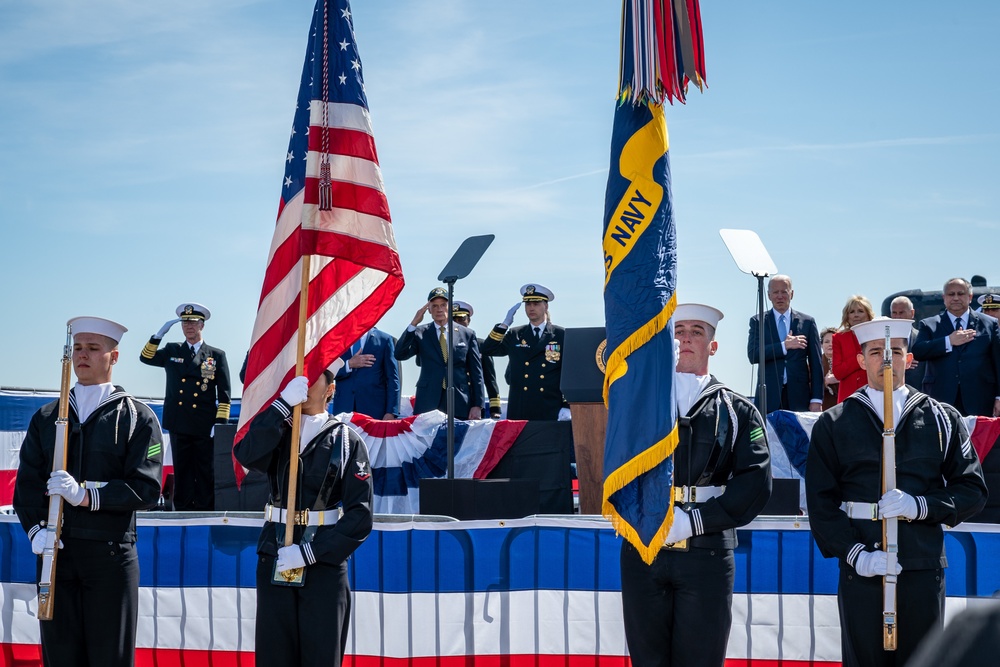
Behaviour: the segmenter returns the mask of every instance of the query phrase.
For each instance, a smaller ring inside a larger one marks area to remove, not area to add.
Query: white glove
[[[885,518],[901,517],[911,521],[917,519],[918,513],[916,498],[898,489],[892,489],[884,494],[878,503],[881,516]]]
[[[162,339],[167,333],[173,325],[181,321],[180,319],[173,319],[164,323],[164,324],[158,331],[154,337],[158,339]]]
[[[690,516],[687,512],[675,505],[673,508],[673,522],[664,543],[669,544],[675,544],[693,536],[693,530]]]
[[[31,541],[31,546],[32,552],[36,555],[42,555],[46,541],[46,530],[42,527],[34,536]],[[60,539],[58,546],[60,549],[64,546],[62,541]]]
[[[570,408],[562,407],[559,411],[557,421],[571,421],[571,412]]]
[[[302,568],[306,566],[306,564],[300,548],[296,543],[291,545],[279,548],[276,560],[277,571],[280,572]]]
[[[65,470],[56,470],[51,473],[47,485],[47,490],[49,495],[60,495],[67,501],[74,506],[79,506],[83,501],[86,495],[86,489],[81,485]]]
[[[515,315],[522,305],[522,303],[520,302],[510,308],[503,321],[503,326],[510,327],[513,321]]]
[[[887,554],[883,551],[862,551],[858,556],[855,562],[855,569],[859,575],[864,577],[883,576],[887,575]],[[899,574],[903,570],[897,562],[895,574]]]
[[[306,401],[308,394],[308,379],[304,376],[299,376],[292,379],[281,392],[280,396],[288,405],[293,407]]]

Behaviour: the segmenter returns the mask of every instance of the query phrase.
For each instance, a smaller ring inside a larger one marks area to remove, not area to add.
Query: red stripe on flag
[[[374,139],[370,134],[361,131],[342,128],[327,128],[327,135],[328,141],[327,152],[332,155],[342,155],[366,159],[378,164],[377,154]],[[308,148],[311,153],[321,153],[323,149],[322,142],[322,128],[317,126],[311,126],[309,135]]]
[[[343,667],[632,667],[629,656],[609,655],[555,654],[483,655],[391,657],[349,654],[344,656]],[[255,663],[254,653],[247,651],[238,651],[149,648],[136,648],[135,667],[253,667]],[[0,665],[15,667],[41,667],[40,646],[31,644],[0,643]],[[773,659],[730,659],[725,660],[725,667],[839,667],[842,663],[833,661]]]
[[[484,479],[493,470],[504,455],[508,452],[527,424],[525,420],[502,420],[496,422],[491,436],[489,445],[473,476],[476,479]]]
[[[356,426],[370,436],[374,438],[391,438],[412,431],[412,424],[417,416],[408,417],[403,419],[395,420],[382,421],[360,413],[354,413],[351,420],[352,424]]]
[[[16,470],[9,470],[5,469],[0,471],[0,506],[12,504],[15,480],[16,474]]]
[[[402,275],[398,252],[385,245],[330,231],[307,230],[300,233],[305,246],[315,248],[315,254],[338,258],[338,260],[347,260],[365,267],[373,268],[394,275]]]
[[[331,196],[335,207],[350,209],[387,220],[391,220],[386,197],[381,191],[364,185],[337,180],[331,182]],[[304,187],[304,203],[309,204],[319,204],[319,178],[307,176]]]
[[[976,422],[971,437],[972,444],[977,453],[981,462],[985,460],[986,456],[990,453],[998,437],[1000,437],[1000,419],[992,417],[983,417],[981,416],[976,418]]]

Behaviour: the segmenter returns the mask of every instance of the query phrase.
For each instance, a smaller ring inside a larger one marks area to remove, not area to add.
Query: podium
[[[561,389],[564,396],[571,406],[572,424],[579,488],[579,510],[581,514],[601,514],[603,498],[603,463],[607,418],[607,410],[603,400],[604,369],[606,360],[604,348],[606,333],[604,326],[584,328],[567,328],[565,334]]]

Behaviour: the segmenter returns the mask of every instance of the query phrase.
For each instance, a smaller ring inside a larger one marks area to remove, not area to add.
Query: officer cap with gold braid
[[[1000,294],[984,294],[978,298],[978,302],[981,306],[983,311],[989,314],[994,314],[998,311],[1000,311]]]
[[[204,305],[192,302],[180,304],[176,309],[176,314],[182,321],[199,320],[205,321],[209,319],[211,315],[210,310]]]
[[[474,312],[473,307],[468,303],[463,301],[455,300],[453,303],[452,317],[471,317]]]
[[[532,302],[543,301],[545,302],[554,301],[554,293],[547,288],[536,283],[523,285],[520,289],[523,302]]]

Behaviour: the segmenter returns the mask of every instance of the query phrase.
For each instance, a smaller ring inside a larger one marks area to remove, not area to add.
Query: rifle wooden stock
[[[886,556],[887,571],[883,581],[883,649],[891,651],[896,650],[898,628],[896,614],[896,586],[897,580],[896,567],[898,560],[898,517],[882,519],[882,543]],[[885,347],[882,370],[883,374],[884,418],[882,468],[882,494],[896,487],[895,434],[894,429],[892,355],[890,329],[887,325],[885,331]]]
[[[38,586],[38,620],[52,620],[54,612],[54,602],[58,548],[61,535],[64,501],[61,495],[54,495],[49,497],[49,506],[45,529],[45,543],[42,555],[42,566]],[[68,453],[69,427],[68,420],[72,346],[72,330],[67,326],[67,338],[63,354],[59,404],[56,423],[56,434],[53,453],[53,471],[66,470]]]

